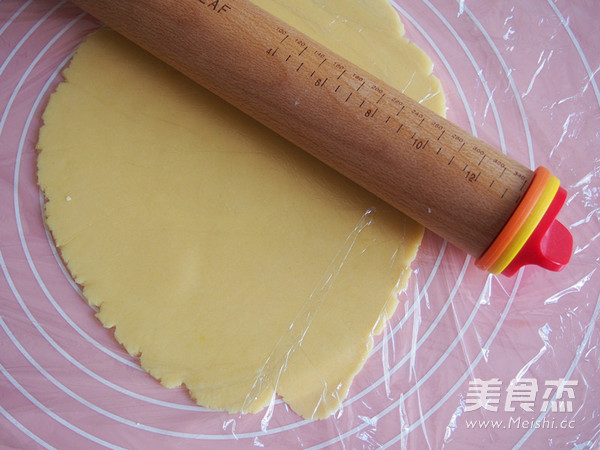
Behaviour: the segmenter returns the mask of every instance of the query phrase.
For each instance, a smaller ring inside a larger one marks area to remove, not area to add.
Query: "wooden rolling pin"
[[[447,240],[478,258],[478,266],[496,273],[532,262],[556,270],[569,260],[568,233],[554,217],[562,205],[558,182],[545,168],[533,172],[311,39],[302,33],[246,0],[72,0],[79,6],[129,39],[289,140]],[[539,240],[562,241],[559,245],[547,245],[530,261],[535,250],[527,249],[536,232]],[[538,228],[548,222],[545,232]]]

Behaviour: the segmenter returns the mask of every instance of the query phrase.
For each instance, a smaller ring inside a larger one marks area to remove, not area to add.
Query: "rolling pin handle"
[[[533,264],[552,271],[559,271],[563,269],[571,258],[573,246],[573,239],[571,234],[567,228],[560,222],[556,218],[566,199],[567,193],[563,188],[559,189],[551,204],[540,223],[517,255],[501,274],[511,277],[523,266]]]
[[[501,274],[512,277],[524,265],[537,265],[547,270],[558,271],[562,270],[569,261],[572,253],[573,239],[567,228],[555,219],[566,200],[567,194],[565,189],[560,186],[560,181],[551,174],[549,170],[540,166],[535,172],[533,180],[516,209],[499,234],[486,251],[476,262],[477,266],[494,274]]]

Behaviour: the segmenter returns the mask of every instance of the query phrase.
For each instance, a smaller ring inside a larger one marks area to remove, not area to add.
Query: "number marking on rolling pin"
[[[391,131],[400,138],[410,143],[409,148],[421,152],[428,151],[430,138],[439,143],[431,151],[434,155],[442,157],[448,149],[451,153],[446,166],[454,167],[465,174],[462,178],[470,185],[484,180],[484,187],[494,192],[502,199],[509,196],[509,186],[517,186],[518,192],[514,189],[516,197],[520,199],[528,181],[521,173],[512,173],[510,181],[506,176],[507,170],[503,162],[491,157],[482,149],[475,145],[471,145],[467,134],[463,135],[454,130],[449,130],[441,123],[430,119],[414,108],[407,108],[403,101],[388,92],[364,74],[349,71],[343,62],[336,61],[334,56],[325,54],[322,50],[311,50],[310,46],[301,39],[296,38],[283,28],[278,27],[276,31],[277,45],[288,47],[280,52],[278,46],[271,46],[266,53],[271,56],[287,54],[286,58],[281,57],[284,62],[292,65],[293,71],[297,76],[309,79],[316,77],[316,81],[309,82],[316,87],[324,87],[330,77],[339,80],[339,84],[332,84],[327,92],[339,96],[340,102],[350,108],[364,109],[360,116],[364,119],[370,119],[371,123],[391,126]],[[481,167],[487,170],[474,171],[468,167]],[[420,129],[425,129],[421,134],[416,132]],[[514,177],[523,183],[514,182]]]

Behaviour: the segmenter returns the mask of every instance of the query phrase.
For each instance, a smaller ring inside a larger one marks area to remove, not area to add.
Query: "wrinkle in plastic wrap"
[[[600,200],[600,92],[597,79],[600,59],[595,47],[600,9],[593,3],[538,1],[527,3],[496,1],[493,8],[480,2],[394,2],[408,34],[434,61],[434,74],[443,81],[450,119],[532,168],[543,164],[559,177],[570,195],[559,217],[574,235],[574,257],[564,271],[556,274],[526,267],[512,279],[488,275],[475,268],[471,258],[427,232],[406,291],[399,296],[399,307],[377,338],[364,370],[356,378],[340,412],[324,421],[301,420],[278,401],[259,415],[230,415],[206,410],[191,403],[184,392],[160,388],[114,341],[110,331],[101,328],[60,264],[42,222],[41,199],[35,183],[35,147],[42,109],[73,49],[98,24],[64,1],[9,1],[0,3],[0,268],[0,444],[10,447],[163,447],[170,446],[220,448],[279,447],[314,448],[457,448],[491,445],[500,448],[596,448],[600,441],[600,357],[599,348],[600,282],[598,276]]]

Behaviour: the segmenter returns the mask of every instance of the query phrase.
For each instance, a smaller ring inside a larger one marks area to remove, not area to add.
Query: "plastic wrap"
[[[183,389],[167,390],[150,378],[99,323],[60,264],[42,220],[41,198],[35,182],[35,152],[41,113],[74,48],[99,24],[66,1],[7,1],[0,3],[0,324],[0,445],[17,448],[169,447],[238,448],[455,448],[493,446],[497,448],[596,448],[600,442],[599,266],[600,206],[600,92],[597,79],[600,57],[595,46],[600,6],[592,2],[543,1],[523,2],[394,2],[406,28],[406,35],[430,55],[447,97],[449,118],[531,168],[544,165],[559,177],[570,194],[560,218],[573,234],[575,246],[571,263],[559,274],[526,267],[513,278],[489,275],[475,268],[472,258],[426,232],[407,291],[399,296],[399,308],[378,337],[364,369],[357,375],[341,410],[324,421],[302,420],[278,401],[259,415],[232,415],[194,406]]]

